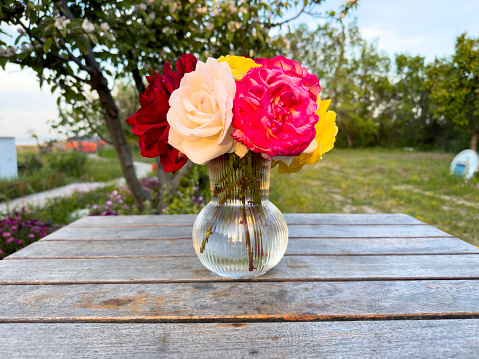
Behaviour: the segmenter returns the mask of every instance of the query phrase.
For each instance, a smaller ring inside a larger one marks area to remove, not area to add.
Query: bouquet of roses
[[[148,86],[144,94],[140,95],[140,110],[126,120],[133,127],[132,132],[138,136],[142,156],[151,158],[159,156],[164,172],[177,172],[189,159],[194,163],[205,164],[223,154],[234,153],[242,159],[251,151],[273,161],[273,166],[279,164],[279,173],[297,173],[305,164],[314,165],[324,153],[332,149],[338,129],[335,123],[336,114],[327,110],[331,100],[321,101],[319,94],[321,89],[317,78],[298,63],[281,56],[270,59],[262,58],[254,59],[237,56],[223,56],[218,59],[208,58],[206,62],[199,61],[190,53],[176,61],[176,72],[168,62],[164,65],[163,75],[153,72],[154,76],[147,76]]]
[[[280,230],[281,226],[268,224],[272,218],[277,221],[279,217],[267,199],[270,165],[267,160],[273,161],[272,166],[279,164],[279,173],[296,173],[306,164],[314,164],[333,147],[338,128],[335,123],[335,113],[327,111],[330,101],[321,101],[319,79],[296,62],[282,56],[254,59],[236,56],[225,56],[218,59],[210,58],[204,63],[189,54],[177,60],[175,72],[167,62],[162,73],[147,77],[149,85],[140,99],[141,109],[126,121],[133,126],[132,132],[138,136],[142,157],[159,157],[164,172],[177,172],[189,159],[196,164],[209,164],[212,202],[205,207],[197,218],[193,231],[193,240],[203,264],[214,271],[222,266],[206,264],[211,260],[227,263],[236,263],[230,268],[236,268],[238,253],[234,255],[235,260],[225,260],[221,252],[226,246],[211,244],[208,256],[204,254],[207,243],[221,241],[246,242],[248,272],[267,270],[268,265],[275,265],[280,257],[271,255],[271,248],[278,247],[284,252],[287,242],[287,230]],[[283,245],[272,245],[270,240],[282,241]]]

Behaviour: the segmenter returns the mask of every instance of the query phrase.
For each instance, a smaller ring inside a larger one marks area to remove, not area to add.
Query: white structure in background
[[[455,157],[450,166],[450,173],[458,176],[463,178],[467,180],[472,178],[479,168],[479,158],[477,153],[470,149],[468,149],[461,152]]]
[[[0,179],[9,179],[18,177],[17,162],[17,156],[16,151],[15,138],[11,137],[0,137]]]

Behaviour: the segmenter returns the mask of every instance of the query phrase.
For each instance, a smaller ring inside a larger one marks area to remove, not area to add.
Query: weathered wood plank
[[[284,216],[288,224],[327,224],[331,225],[350,224],[369,224],[373,225],[378,224],[404,224],[425,224],[415,218],[405,214],[329,214],[291,213],[285,213]],[[99,216],[89,217],[84,217],[69,225],[69,227],[122,226],[157,226],[180,225],[193,225],[197,215],[191,214],[186,215],[164,215],[160,216],[156,215],[120,216],[115,216],[103,217]]]
[[[479,280],[463,281],[399,281],[307,282],[266,283],[252,282],[135,284],[57,285],[40,286],[36,285],[3,286],[0,295],[2,306],[0,322],[31,321],[102,321],[117,322],[122,321],[179,322],[221,322],[310,321],[353,320],[427,318],[479,317]]]
[[[45,259],[41,260],[29,259],[0,261],[0,284],[82,283],[118,283],[151,282],[226,281],[228,280],[217,276],[202,266],[198,259],[193,257],[163,257],[159,258],[59,259]],[[342,280],[388,280],[421,279],[479,279],[479,255],[463,254],[461,255],[452,255],[356,256],[287,256],[274,268],[262,277],[251,279],[255,281],[319,281]]]
[[[0,324],[0,347],[5,358],[51,358],[53,354],[59,358],[81,357],[86,358],[129,358],[133,357],[150,358],[244,358],[256,355],[262,358],[329,358],[334,357],[375,358],[476,358],[479,351],[479,320],[470,319],[466,320],[429,320],[330,322],[298,323],[272,323],[188,324],[102,323],[47,323],[43,324],[21,323]]]
[[[403,237],[415,238],[422,237],[452,237],[452,236],[440,230],[428,225],[316,225],[288,225],[289,237],[328,238],[380,238]],[[112,227],[80,228],[66,227],[59,230],[42,239],[43,240],[107,240],[130,239],[140,239],[191,238],[192,232],[192,227],[188,226],[166,226],[162,227]]]
[[[365,238],[360,240],[347,238],[334,239],[290,238],[286,255],[306,254],[311,255],[346,255],[369,254],[373,255],[390,254],[400,255],[411,254],[421,255],[426,254],[479,253],[479,248],[456,238]],[[127,256],[131,257],[148,256],[154,257],[180,255],[194,256],[195,252],[191,239],[168,240],[145,240],[141,241],[133,240],[99,241],[40,241],[32,244],[6,258],[6,260],[32,258],[85,258],[108,257]]]

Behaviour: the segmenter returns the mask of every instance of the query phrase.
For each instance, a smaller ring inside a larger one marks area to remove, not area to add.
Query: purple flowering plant
[[[172,193],[169,191],[165,191],[165,198],[169,205],[164,211],[165,214],[184,213],[198,213],[205,206],[205,198],[197,182],[193,180],[191,184],[189,180],[182,185],[176,193]],[[140,214],[134,204],[133,198],[129,190],[126,186],[121,186],[107,194],[105,200],[91,205],[86,205],[90,211],[89,216],[112,216],[123,215]],[[140,180],[141,185],[150,193],[153,203],[148,206],[146,211],[141,214],[156,214],[156,203],[158,198],[162,192],[161,185],[157,177],[148,177]]]
[[[22,207],[21,211],[16,209],[3,215],[0,214],[0,259],[1,259],[51,233],[56,230],[60,226],[41,221],[35,217],[32,211]]]

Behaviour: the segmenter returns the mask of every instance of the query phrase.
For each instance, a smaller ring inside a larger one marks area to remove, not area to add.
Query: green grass
[[[314,166],[305,166],[300,173],[288,175],[278,174],[276,169],[272,169],[271,192],[271,199],[283,212],[306,213],[406,213],[479,247],[479,182],[477,177],[467,182],[449,174],[449,165],[453,158],[454,154],[413,152],[372,148],[368,149],[342,150],[335,149],[325,155],[321,161]]]
[[[85,171],[85,176],[91,181],[101,182],[105,182],[119,178],[124,176],[120,164],[117,160],[100,160],[88,158]]]
[[[134,147],[131,151],[132,152],[133,160],[152,164],[156,162],[154,158],[147,158],[143,157],[140,155],[140,151],[138,147]],[[100,157],[112,159],[118,159],[118,156],[114,148],[104,148],[99,150],[98,154]]]

